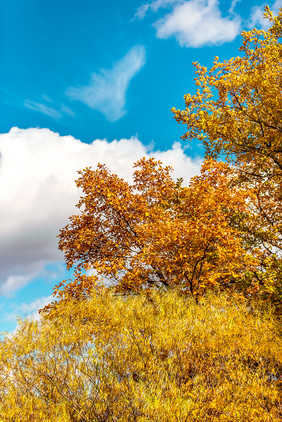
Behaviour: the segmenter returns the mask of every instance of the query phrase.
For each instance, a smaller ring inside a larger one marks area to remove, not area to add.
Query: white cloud
[[[24,101],[24,106],[35,111],[37,111],[47,115],[53,118],[57,119],[62,117],[61,113],[56,110],[55,108],[48,106],[45,105],[45,104],[27,100]]]
[[[162,161],[175,167],[175,177],[183,177],[187,179],[199,171],[200,165],[200,160],[192,160],[185,154],[181,144],[177,143],[168,151],[152,151],[141,143],[136,137],[110,142],[103,140],[96,140],[91,144],[84,143],[70,136],[62,136],[47,129],[40,129],[36,128],[24,129],[13,128],[9,133],[0,134],[0,282],[1,288],[0,293],[7,295],[22,287],[31,280],[32,276],[42,270],[47,262],[57,262],[62,260],[62,254],[57,249],[57,236],[59,229],[66,225],[68,217],[77,212],[75,205],[79,198],[80,193],[74,182],[77,177],[77,171],[88,166],[95,168],[98,162],[105,163],[110,169],[129,181],[132,173],[132,163],[144,156],[153,156]]]
[[[237,5],[237,3],[241,2],[243,0],[232,0],[231,5],[229,9],[229,13],[233,13]]]
[[[256,26],[265,30],[269,28],[270,24],[268,20],[264,18],[264,7],[269,4],[271,10],[275,16],[276,15],[278,14],[279,10],[282,6],[282,0],[276,0],[271,6],[270,4],[266,2],[262,4],[259,6],[254,6],[252,9],[248,23],[248,27],[252,29],[255,25]]]
[[[220,0],[154,0],[140,6],[137,10],[134,17],[136,19],[143,19],[149,11],[156,12],[165,7],[169,12],[157,21],[154,25],[157,30],[157,38],[164,39],[174,37],[181,46],[190,47],[201,47],[205,45],[217,45],[231,41],[241,32],[242,20],[235,10],[237,4],[243,0],[229,0],[230,6],[228,12],[228,16],[223,17],[220,10]],[[255,26],[267,30],[270,25],[268,20],[264,18],[264,7],[268,4],[276,16],[282,6],[282,0],[276,0],[271,4],[268,2],[264,2],[259,5],[252,7],[248,20],[244,20],[244,26],[251,29]]]
[[[62,112],[67,114],[73,117],[75,116],[75,115],[74,111],[69,108],[70,107],[63,105],[65,104],[61,104],[61,108],[60,106],[61,112]]]
[[[137,10],[134,16],[134,18],[139,19],[143,19],[145,16],[150,7],[151,6],[147,3],[142,5],[137,9]]]
[[[24,102],[24,106],[30,109],[47,115],[55,119],[59,119],[64,115],[62,114],[67,114],[70,116],[74,117],[76,115],[75,114],[69,107],[62,103],[60,105],[57,109],[54,106],[52,107],[43,103],[41,103],[29,100],[25,100]],[[42,97],[44,101],[54,104],[54,101],[49,97],[45,95],[42,96]],[[60,111],[57,110],[59,109]]]
[[[54,103],[54,101],[47,95],[43,94],[42,97],[43,100],[46,101],[50,103]]]
[[[12,297],[15,292],[23,287],[28,284],[28,283],[32,277],[33,276],[24,276],[18,275],[16,276],[10,276],[5,280],[3,284],[0,284],[0,295],[8,297]]]
[[[271,7],[270,7],[272,11],[273,11],[275,15],[278,14],[280,8],[282,8],[282,0],[276,0]]]
[[[235,15],[227,17],[222,17],[218,4],[218,0],[191,0],[177,5],[172,11],[156,22],[157,38],[166,39],[170,37],[175,37],[181,46],[190,47],[201,47],[205,45],[217,45],[231,41],[239,34],[241,21],[239,17]]]
[[[41,309],[51,302],[51,301],[55,301],[53,295],[49,295],[49,296],[36,299],[29,303],[24,302],[19,305],[16,306],[18,313],[25,314],[33,314],[35,313],[34,319],[38,319],[39,315],[37,311]]]
[[[254,28],[252,27],[259,26],[264,28],[266,27],[268,23],[263,17],[264,13],[263,7],[257,6],[256,6],[252,8],[252,9],[249,20],[248,25],[249,28]]]
[[[70,87],[66,93],[69,98],[83,102],[91,108],[99,111],[104,114],[109,121],[116,121],[126,114],[126,110],[125,106],[126,102],[126,95],[129,84],[131,80],[139,71],[145,63],[145,48],[141,45],[136,45],[120,60],[110,69],[103,69],[98,73],[93,73],[89,85],[78,87]]]
[[[150,3],[146,3],[140,6],[137,10],[134,17],[138,19],[143,19],[149,10],[151,10],[154,12],[158,11],[161,8],[167,7],[178,3],[183,3],[183,0],[156,0]]]
[[[14,305],[12,309],[9,313],[6,312],[4,313],[5,321],[14,322],[20,317],[23,318],[27,317],[31,320],[40,320],[40,315],[38,312],[39,309],[42,309],[51,302],[54,301],[54,297],[51,294],[50,296],[38,298],[29,303],[23,302],[17,305]],[[17,325],[13,331],[9,333],[11,335],[15,334],[19,326]]]

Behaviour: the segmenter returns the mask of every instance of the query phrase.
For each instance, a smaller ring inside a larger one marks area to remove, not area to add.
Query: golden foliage
[[[213,67],[209,70],[195,62],[196,74],[195,83],[198,88],[195,95],[188,94],[184,96],[186,108],[182,110],[172,109],[175,119],[180,123],[187,125],[188,130],[183,139],[201,139],[206,149],[206,156],[216,157],[220,154],[225,154],[227,158],[235,163],[239,175],[238,182],[240,186],[252,190],[253,194],[250,198],[250,208],[253,214],[251,221],[241,227],[245,232],[244,238],[249,247],[260,261],[260,267],[252,275],[261,287],[261,291],[271,296],[274,301],[281,303],[282,295],[282,132],[282,46],[280,41],[282,33],[282,8],[277,17],[273,16],[268,7],[265,8],[265,16],[272,24],[268,31],[254,29],[250,31],[242,33],[243,43],[241,49],[242,55],[223,62],[216,56]]]
[[[281,391],[282,345],[277,323],[273,317],[270,309],[262,310],[246,304],[245,300],[211,295],[201,298],[198,305],[191,297],[174,292],[158,293],[154,292],[133,296],[116,296],[107,289],[103,289],[84,302],[72,300],[60,303],[56,319],[43,317],[39,322],[24,320],[14,335],[6,337],[0,344],[1,382],[0,421],[23,422],[36,421],[57,422],[80,421],[169,421],[234,421],[279,422],[282,416]]]
[[[267,16],[272,22],[272,27],[267,31],[254,29],[250,32],[242,32],[243,42],[241,49],[242,55],[220,63],[218,57],[215,58],[214,65],[209,71],[199,64],[195,63],[197,69],[195,82],[198,87],[196,95],[185,94],[186,109],[182,111],[173,109],[175,119],[188,126],[188,132],[182,137],[189,139],[193,138],[202,139],[209,155],[213,155],[222,152],[236,157],[238,163],[256,164],[256,169],[259,174],[262,170],[267,173],[271,169],[281,175],[281,148],[282,130],[281,125],[282,103],[282,46],[279,40],[282,34],[282,11],[275,19],[267,8]]]
[[[136,163],[132,186],[114,174],[101,164],[96,170],[84,169],[76,183],[84,192],[79,202],[80,214],[70,217],[70,224],[61,230],[60,235],[59,248],[65,252],[65,257],[68,268],[75,267],[75,281],[66,286],[62,285],[57,286],[56,293],[81,298],[91,290],[94,285],[106,279],[114,283],[118,292],[137,291],[147,288],[161,286],[168,288],[178,286],[196,296],[211,288],[226,287],[240,279],[245,272],[253,268],[256,262],[249,253],[244,250],[238,229],[231,222],[242,218],[248,214],[247,205],[248,191],[230,184],[232,171],[227,164],[208,160],[203,164],[201,175],[192,178],[189,187],[183,187],[180,181],[174,181],[170,174],[171,168],[162,166],[160,162],[144,158]],[[92,275],[84,274],[92,269]]]
[[[157,421],[161,422],[232,421],[279,422],[282,417],[281,390],[282,348],[281,329],[271,307],[258,301],[259,296],[270,299],[277,305],[282,299],[282,210],[281,205],[282,183],[282,129],[281,125],[282,105],[282,49],[280,44],[282,11],[275,18],[266,7],[266,15],[273,24],[268,31],[253,30],[243,33],[242,56],[220,63],[217,57],[210,71],[196,63],[198,93],[185,96],[186,107],[184,111],[174,110],[176,120],[187,125],[188,131],[183,138],[203,140],[207,157],[198,176],[192,178],[188,187],[170,177],[172,169],[153,159],[141,159],[136,164],[131,185],[99,164],[96,170],[85,168],[76,183],[83,193],[77,206],[81,210],[60,233],[59,249],[64,250],[67,268],[75,268],[74,281],[61,283],[54,289],[60,300],[42,311],[40,321],[23,320],[14,335],[7,335],[0,343],[0,422]],[[236,166],[214,160],[222,152]],[[104,280],[113,283],[113,289],[103,287]],[[240,295],[240,290],[248,297],[248,301]]]

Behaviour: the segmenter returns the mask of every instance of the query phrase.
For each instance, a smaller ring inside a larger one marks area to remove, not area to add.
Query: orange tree
[[[282,155],[282,46],[280,41],[282,32],[282,9],[277,17],[274,17],[267,7],[264,15],[272,23],[268,31],[254,29],[243,33],[242,55],[223,62],[222,64],[216,56],[213,67],[209,70],[195,62],[196,76],[195,81],[197,88],[195,96],[188,94],[184,96],[186,106],[185,110],[172,109],[176,120],[186,125],[188,130],[182,137],[186,140],[201,139],[206,149],[206,156],[214,158],[224,153],[228,160],[234,163],[239,174],[238,182],[252,190],[253,194],[249,201],[250,210],[253,215],[252,219],[240,227],[244,232],[245,242],[260,260],[260,267],[253,273],[262,291],[271,295],[279,302],[282,297],[282,264],[281,260],[282,248]]]
[[[68,269],[75,268],[74,281],[56,286],[55,293],[62,297],[66,294],[79,298],[88,295],[93,286],[98,285],[107,280],[120,292],[137,291],[156,286],[167,288],[178,286],[181,290],[189,292],[196,297],[207,289],[230,286],[242,279],[243,274],[252,269],[257,263],[244,249],[237,226],[239,221],[245,218],[248,214],[246,199],[249,195],[248,191],[231,184],[231,171],[227,164],[207,160],[202,167],[201,175],[192,178],[189,187],[182,186],[181,181],[174,181],[171,175],[171,168],[162,166],[157,160],[143,158],[135,164],[135,170],[132,185],[109,171],[104,165],[99,165],[95,171],[89,168],[79,172],[81,177],[77,180],[77,186],[82,188],[83,194],[78,204],[81,213],[70,217],[70,223],[60,231],[59,249],[63,250]]]

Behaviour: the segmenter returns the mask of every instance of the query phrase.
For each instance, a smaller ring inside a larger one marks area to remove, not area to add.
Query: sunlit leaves
[[[159,294],[155,292],[127,297],[114,295],[108,290],[103,290],[83,302],[72,300],[60,304],[56,319],[43,318],[40,322],[24,321],[14,336],[7,337],[0,345],[0,375],[2,382],[0,406],[0,420],[25,422],[42,420],[47,422],[92,421],[183,421],[187,420],[279,422],[281,414],[281,395],[279,378],[282,365],[281,354],[281,338],[278,334],[277,323],[269,309],[261,310],[239,298],[223,296],[218,297],[210,295],[196,304],[193,298],[173,292]]]
[[[62,296],[66,293],[77,296],[83,295],[88,287],[98,285],[105,280],[114,283],[116,291],[137,291],[155,286],[169,288],[178,287],[197,296],[209,288],[227,286],[237,280],[247,268],[251,268],[255,262],[243,248],[238,229],[232,226],[232,220],[240,216],[248,213],[246,203],[248,192],[230,184],[232,171],[226,164],[209,160],[204,163],[201,175],[193,178],[188,187],[183,187],[180,181],[174,181],[171,176],[171,168],[165,167],[153,159],[141,159],[135,166],[132,185],[112,174],[105,166],[99,165],[96,170],[85,169],[76,183],[84,191],[79,202],[80,214],[70,217],[70,224],[61,230],[59,248],[64,251],[68,268],[76,266],[76,280],[60,291]],[[94,274],[90,278],[89,269]]]
[[[236,165],[237,183],[254,193],[249,199],[250,209],[253,216],[249,223],[242,224],[241,228],[244,232],[245,243],[260,262],[260,266],[252,275],[261,287],[261,292],[269,292],[272,288],[272,299],[278,303],[282,301],[282,274],[281,270],[282,244],[282,88],[282,46],[281,42],[282,28],[282,11],[274,18],[267,6],[265,17],[269,19],[272,25],[268,31],[254,29],[250,31],[242,33],[243,39],[240,56],[221,62],[216,56],[213,67],[209,70],[195,62],[197,91],[195,95],[188,94],[184,96],[186,107],[184,111],[172,109],[176,121],[187,125],[188,132],[182,137],[189,140],[194,139],[202,140],[208,157],[216,157],[222,153]]]

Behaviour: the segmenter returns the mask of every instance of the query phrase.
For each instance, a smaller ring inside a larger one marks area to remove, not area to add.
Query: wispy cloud
[[[138,8],[135,17],[140,19],[145,17],[149,10],[155,12],[162,8],[166,8],[171,10],[161,18],[156,21],[154,25],[157,31],[157,38],[164,39],[171,38],[175,38],[181,46],[188,47],[201,47],[207,45],[218,45],[231,41],[240,33],[241,27],[241,20],[239,16],[234,13],[234,9],[239,0],[231,0],[230,7],[228,16],[223,17],[219,7],[219,0],[192,0],[188,1],[180,0],[156,0],[152,2],[144,4]]]
[[[69,107],[62,103],[60,105],[56,106],[55,102],[48,96],[46,95],[42,95],[42,97],[44,101],[49,103],[54,104],[53,106],[47,105],[43,103],[39,102],[32,101],[27,99],[24,101],[24,106],[30,109],[47,115],[55,119],[60,119],[65,114],[66,114],[73,117],[76,114]]]
[[[75,112],[72,110],[67,106],[63,104],[61,104],[60,109],[62,113],[64,113],[68,114],[68,115],[73,117],[75,116]]]
[[[229,9],[229,13],[233,13],[238,3],[242,1],[243,0],[232,0],[231,5]]]
[[[110,69],[101,69],[99,73],[93,73],[90,82],[87,86],[71,87],[66,92],[67,96],[73,100],[77,100],[83,102],[91,108],[100,111],[110,121],[116,121],[126,114],[126,95],[129,84],[131,80],[139,71],[145,63],[145,49],[143,45],[136,45],[120,60]]]
[[[23,302],[19,304],[15,304],[9,312],[4,312],[5,321],[16,322],[18,317],[27,317],[31,320],[40,320],[40,315],[38,312],[38,310],[43,308],[54,300],[53,294],[49,296],[43,297],[36,299],[29,303]],[[15,334],[18,328],[18,326],[9,334]]]
[[[137,19],[143,19],[149,10],[155,12],[159,10],[161,8],[167,7],[184,1],[182,0],[155,0],[150,3],[146,3],[140,6],[137,10],[134,17]]]
[[[54,299],[53,295],[49,295],[49,296],[36,299],[29,303],[26,303],[24,302],[17,306],[17,310],[21,313],[28,314],[35,312],[36,312],[40,309],[41,309],[48,304]]]
[[[53,118],[58,119],[62,117],[62,114],[54,108],[49,106],[46,106],[45,104],[27,100],[24,101],[24,106],[35,111],[37,111],[47,115]]]
[[[29,276],[20,276],[22,275],[12,276],[12,275],[7,278],[3,284],[0,284],[0,295],[3,296],[8,297],[12,297],[16,291],[27,285],[30,280],[33,277]]]

